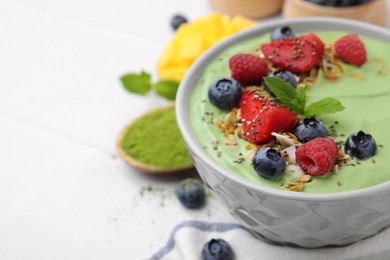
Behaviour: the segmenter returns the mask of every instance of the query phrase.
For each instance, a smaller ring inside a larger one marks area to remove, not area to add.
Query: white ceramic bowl
[[[232,215],[257,236],[279,244],[300,246],[312,248],[333,245],[346,245],[376,234],[390,225],[390,182],[367,188],[353,191],[327,194],[317,194],[279,190],[267,187],[250,181],[230,172],[208,157],[199,144],[191,128],[189,120],[189,100],[193,89],[200,78],[207,64],[214,60],[220,53],[230,46],[271,31],[275,28],[288,24],[297,32],[320,31],[335,30],[339,31],[354,32],[381,40],[390,43],[390,32],[380,27],[350,20],[330,18],[299,18],[301,19],[282,20],[266,23],[239,33],[221,42],[210,49],[195,62],[182,81],[176,98],[176,109],[178,125],[186,142],[195,165],[203,180]]]

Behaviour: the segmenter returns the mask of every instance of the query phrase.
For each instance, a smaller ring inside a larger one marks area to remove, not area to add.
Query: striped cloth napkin
[[[197,260],[201,259],[201,252],[204,244],[210,240],[221,238],[227,241],[233,249],[236,260],[267,259],[267,260],[278,259],[297,259],[301,260],[326,259],[356,259],[360,260],[367,259],[390,259],[390,229],[387,229],[376,235],[353,244],[342,247],[334,247],[315,249],[309,249],[276,245],[254,238],[246,228],[236,223],[216,223],[197,221],[185,221],[175,226],[170,235],[168,241],[156,252],[152,255],[151,259],[156,260]]]

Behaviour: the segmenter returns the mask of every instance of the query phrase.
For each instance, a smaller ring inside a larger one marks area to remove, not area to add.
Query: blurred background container
[[[386,0],[375,0],[369,1],[365,3],[353,6],[347,7],[337,7],[320,5],[314,3],[315,1],[310,2],[305,0],[285,0],[282,10],[282,14],[284,18],[308,17],[311,16],[327,16],[352,19],[363,21],[382,26],[386,25],[387,15]]]
[[[278,14],[281,14],[283,18],[311,17],[310,16],[316,17],[320,16],[335,17],[353,19],[370,23],[382,26],[385,26],[387,21],[387,0],[335,0],[250,0],[209,0],[212,7],[216,10],[226,14],[235,15],[240,15],[254,19],[258,19],[267,17]]]
[[[249,18],[256,19],[265,17],[273,15],[280,12],[283,4],[283,0],[210,0],[211,5],[217,10],[223,13],[234,15],[240,15],[245,16]]]

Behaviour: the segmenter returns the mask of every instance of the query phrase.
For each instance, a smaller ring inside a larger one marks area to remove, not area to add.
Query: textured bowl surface
[[[377,233],[390,225],[390,182],[359,190],[328,194],[318,194],[277,190],[257,184],[236,175],[223,168],[214,161],[203,151],[191,129],[188,115],[189,111],[189,100],[193,89],[207,65],[218,56],[218,54],[230,46],[245,40],[267,33],[280,26],[285,25],[286,21],[281,20],[262,24],[258,26],[239,33],[219,43],[210,49],[195,62],[182,81],[177,95],[176,104],[177,122],[189,149],[195,165],[203,180],[233,216],[260,238],[264,238],[275,243],[313,248],[334,245],[344,245],[352,243]],[[354,32],[381,40],[390,43],[390,32],[377,26],[350,20],[329,18],[301,18],[288,20],[289,25],[297,32],[338,30],[339,31]]]

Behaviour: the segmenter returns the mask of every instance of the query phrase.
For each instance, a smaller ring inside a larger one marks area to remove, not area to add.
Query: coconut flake
[[[288,147],[293,145],[297,146],[301,144],[300,143],[296,138],[294,135],[286,133],[281,134],[274,132],[273,132],[270,134],[274,136],[275,137],[276,137],[277,142],[284,147]]]
[[[287,173],[291,174],[296,177],[297,177],[301,176],[305,174],[301,168],[297,165],[289,164],[287,164],[285,170]]]
[[[296,164],[296,158],[295,153],[296,149],[295,145],[292,145],[286,148],[281,152],[284,157],[289,164]]]

